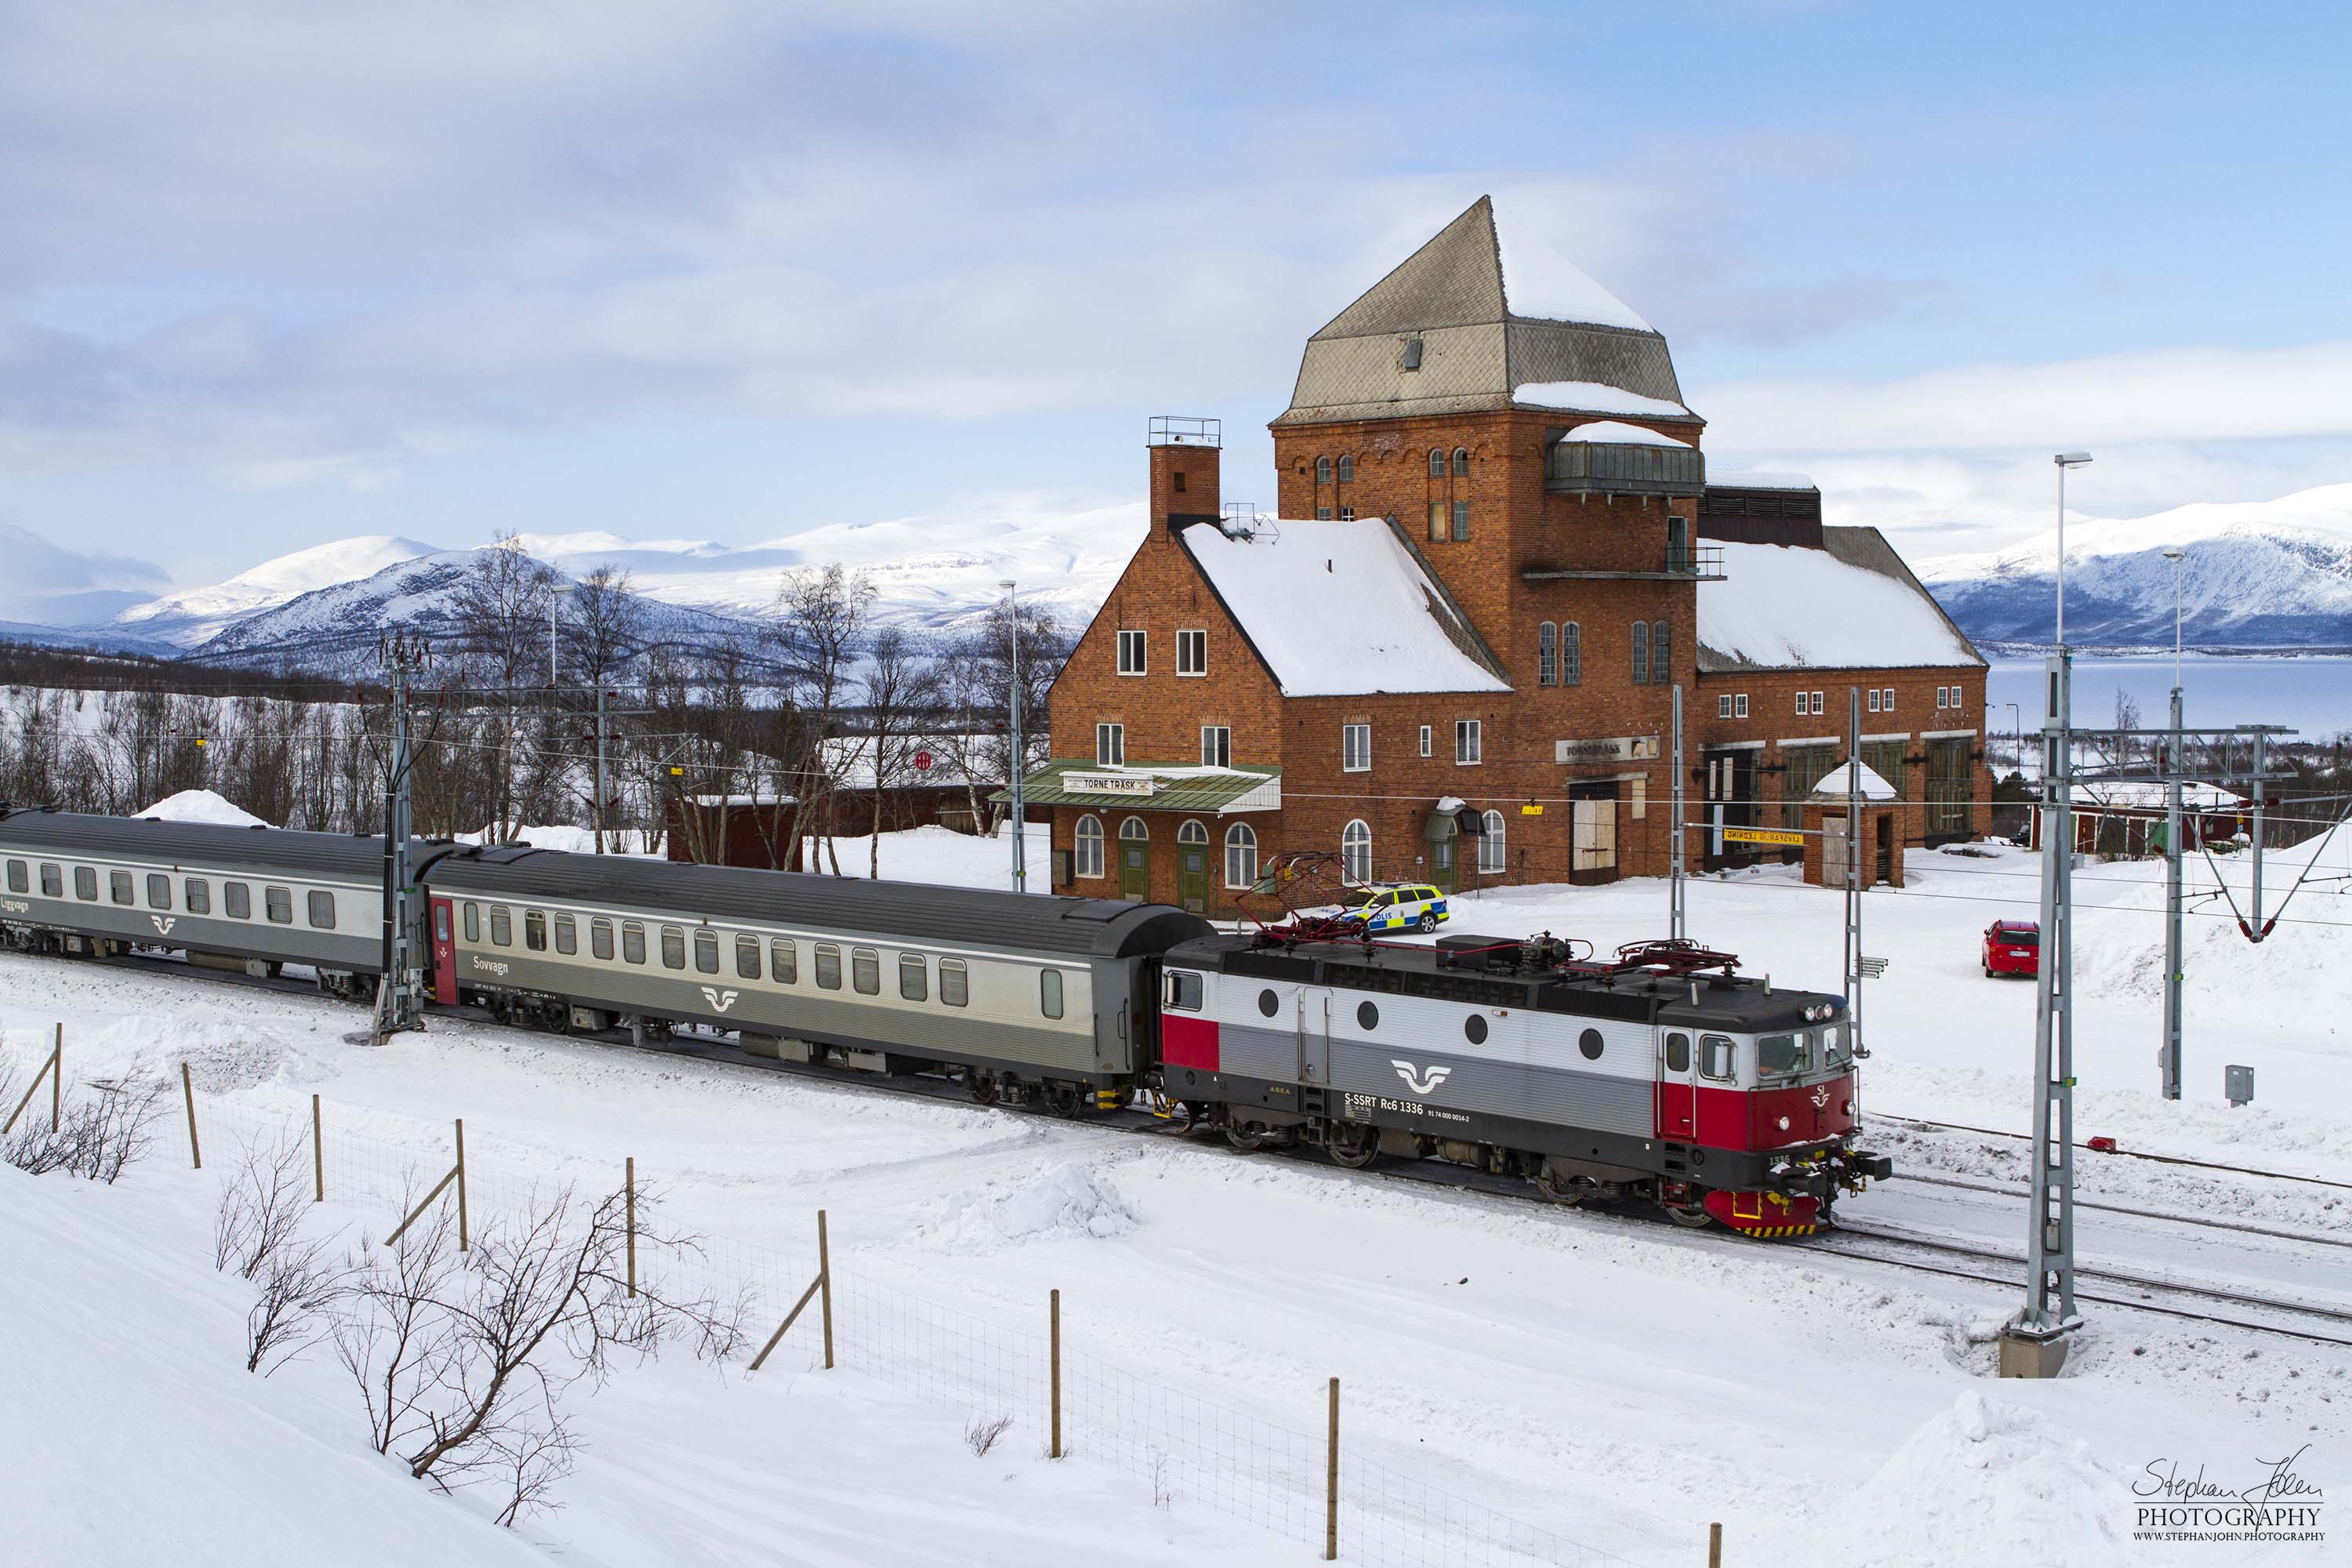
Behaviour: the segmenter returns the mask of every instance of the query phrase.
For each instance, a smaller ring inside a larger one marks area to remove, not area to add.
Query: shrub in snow
[[[282,1136],[267,1146],[247,1145],[242,1165],[223,1190],[215,1226],[215,1267],[256,1284],[259,1295],[247,1315],[247,1371],[271,1373],[320,1337],[326,1311],[342,1298],[350,1274],[349,1262],[333,1257],[331,1237],[304,1237],[299,1233],[311,1196],[303,1178],[303,1147],[299,1141]]]
[[[168,1109],[169,1084],[141,1062],[117,1079],[94,1080],[63,1104],[56,1127],[37,1104],[28,1103],[5,1142],[0,1144],[0,1159],[33,1175],[61,1172],[110,1184],[151,1147],[154,1126]],[[0,1066],[0,1101],[14,1110],[20,1092],[14,1063]]]
[[[975,1417],[968,1426],[965,1435],[967,1442],[976,1456],[983,1457],[989,1453],[998,1440],[1013,1423],[1013,1418],[1009,1414],[992,1417]]]

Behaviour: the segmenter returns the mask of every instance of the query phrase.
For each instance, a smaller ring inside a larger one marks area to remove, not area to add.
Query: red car
[[[2039,935],[2038,923],[2030,921],[1997,920],[1983,933],[1982,966],[1985,975],[2015,974],[2032,977],[2038,974]]]

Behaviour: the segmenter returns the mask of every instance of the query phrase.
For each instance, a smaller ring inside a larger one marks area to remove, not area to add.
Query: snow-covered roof
[[[142,818],[244,827],[267,826],[261,818],[240,808],[213,790],[194,789],[176,793],[134,815]]]
[[[1915,668],[1978,665],[1983,660],[1874,529],[1825,529],[1823,548],[1723,542],[1724,579],[1697,584],[1697,635],[1700,669],[1711,672],[1746,669]]]
[[[1616,327],[1639,331],[1655,331],[1645,320],[1559,253],[1530,226],[1524,214],[1507,202],[1492,203],[1494,229],[1507,305],[1511,314],[1524,318]]]
[[[2166,786],[2158,782],[2079,782],[2073,795],[2077,807],[2105,807],[2126,810],[2161,810],[2167,806]],[[2206,811],[2233,811],[2248,808],[2247,798],[2210,784],[2192,783],[2182,785],[2184,808]]]
[[[1369,519],[1351,521],[1280,521],[1276,527],[1234,536],[1208,524],[1187,528],[1181,540],[1288,697],[1396,692],[1504,691],[1509,689],[1480,656],[1477,634],[1387,521]]]
[[[1688,448],[1693,443],[1642,427],[1617,421],[1600,421],[1577,426],[1558,438],[1562,442],[1657,446]]]
[[[1821,779],[1812,792],[1817,798],[1826,797],[1842,800],[1848,798],[1853,788],[1847,774],[1851,767],[1859,766],[1859,793],[1865,801],[1891,800],[1896,797],[1896,792],[1885,779],[1866,764],[1850,762],[1840,764]]]
[[[1819,489],[1811,476],[1800,472],[1770,470],[1710,470],[1707,488],[1807,490]]]
[[[1677,401],[1642,395],[1604,383],[1587,381],[1528,382],[1513,388],[1512,400],[1517,405],[1574,412],[1638,416],[1681,419],[1696,417],[1685,405]]]

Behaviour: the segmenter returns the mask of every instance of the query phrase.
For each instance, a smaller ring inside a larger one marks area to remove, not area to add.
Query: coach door
[[[1696,1079],[1694,1036],[1686,1030],[1662,1030],[1659,1034],[1658,1072],[1656,1117],[1658,1136],[1670,1140],[1696,1139]]]
[[[436,898],[432,900],[431,930],[434,967],[433,995],[437,1004],[455,1005],[457,999],[452,904],[450,900]]]

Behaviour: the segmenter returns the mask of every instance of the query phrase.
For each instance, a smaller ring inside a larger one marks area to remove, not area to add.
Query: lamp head
[[[2092,454],[2081,451],[2057,453],[2053,457],[2053,462],[2063,468],[2068,468],[2089,465],[2093,460]]]
[[[2162,551],[2163,557],[2168,561],[2178,563],[2185,558],[2185,552],[2178,547],[2168,547]]]

